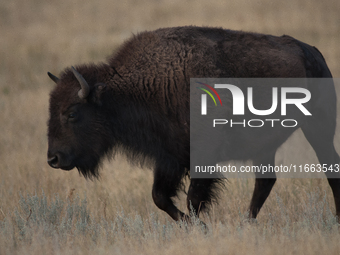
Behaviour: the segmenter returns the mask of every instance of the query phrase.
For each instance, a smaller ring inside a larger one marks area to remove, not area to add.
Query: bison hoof
[[[190,227],[196,226],[197,227],[205,234],[209,233],[208,232],[208,228],[206,224],[207,223],[205,223],[197,218],[198,217],[191,217],[185,214],[185,216],[184,214],[179,222],[180,226],[180,227],[185,229],[189,231]]]

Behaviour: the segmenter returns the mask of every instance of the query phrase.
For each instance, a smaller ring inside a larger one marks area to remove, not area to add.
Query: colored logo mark
[[[222,107],[222,102],[220,97],[216,90],[211,86],[207,84],[199,82],[196,82],[203,85],[207,88],[211,90],[217,97]],[[202,90],[208,94],[213,100],[215,104],[216,107],[217,105],[216,101],[213,95],[210,91],[206,89],[201,87],[197,87],[197,88]]]

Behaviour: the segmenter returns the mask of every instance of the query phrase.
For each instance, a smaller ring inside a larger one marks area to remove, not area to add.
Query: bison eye
[[[74,122],[75,121],[77,117],[77,113],[75,112],[70,112],[68,116],[68,120],[72,122]]]

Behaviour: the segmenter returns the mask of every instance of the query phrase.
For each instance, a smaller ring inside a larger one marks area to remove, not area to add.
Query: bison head
[[[106,90],[107,86],[96,78],[96,72],[91,73],[88,67],[84,66],[78,68],[79,72],[73,67],[65,70],[60,79],[48,72],[49,77],[57,84],[50,97],[50,116],[48,124],[48,164],[54,168],[60,168],[64,170],[69,170],[76,168],[86,177],[98,177],[98,168],[100,164],[100,160],[110,149],[110,144],[112,144],[112,136],[110,132],[108,121],[105,112],[102,97],[102,92]],[[84,74],[85,78],[80,73]]]

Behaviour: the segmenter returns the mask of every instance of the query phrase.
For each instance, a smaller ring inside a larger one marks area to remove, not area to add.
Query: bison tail
[[[297,41],[297,43],[303,52],[306,71],[306,77],[309,78],[332,78],[332,75],[321,52],[315,47],[309,45],[300,41]]]

